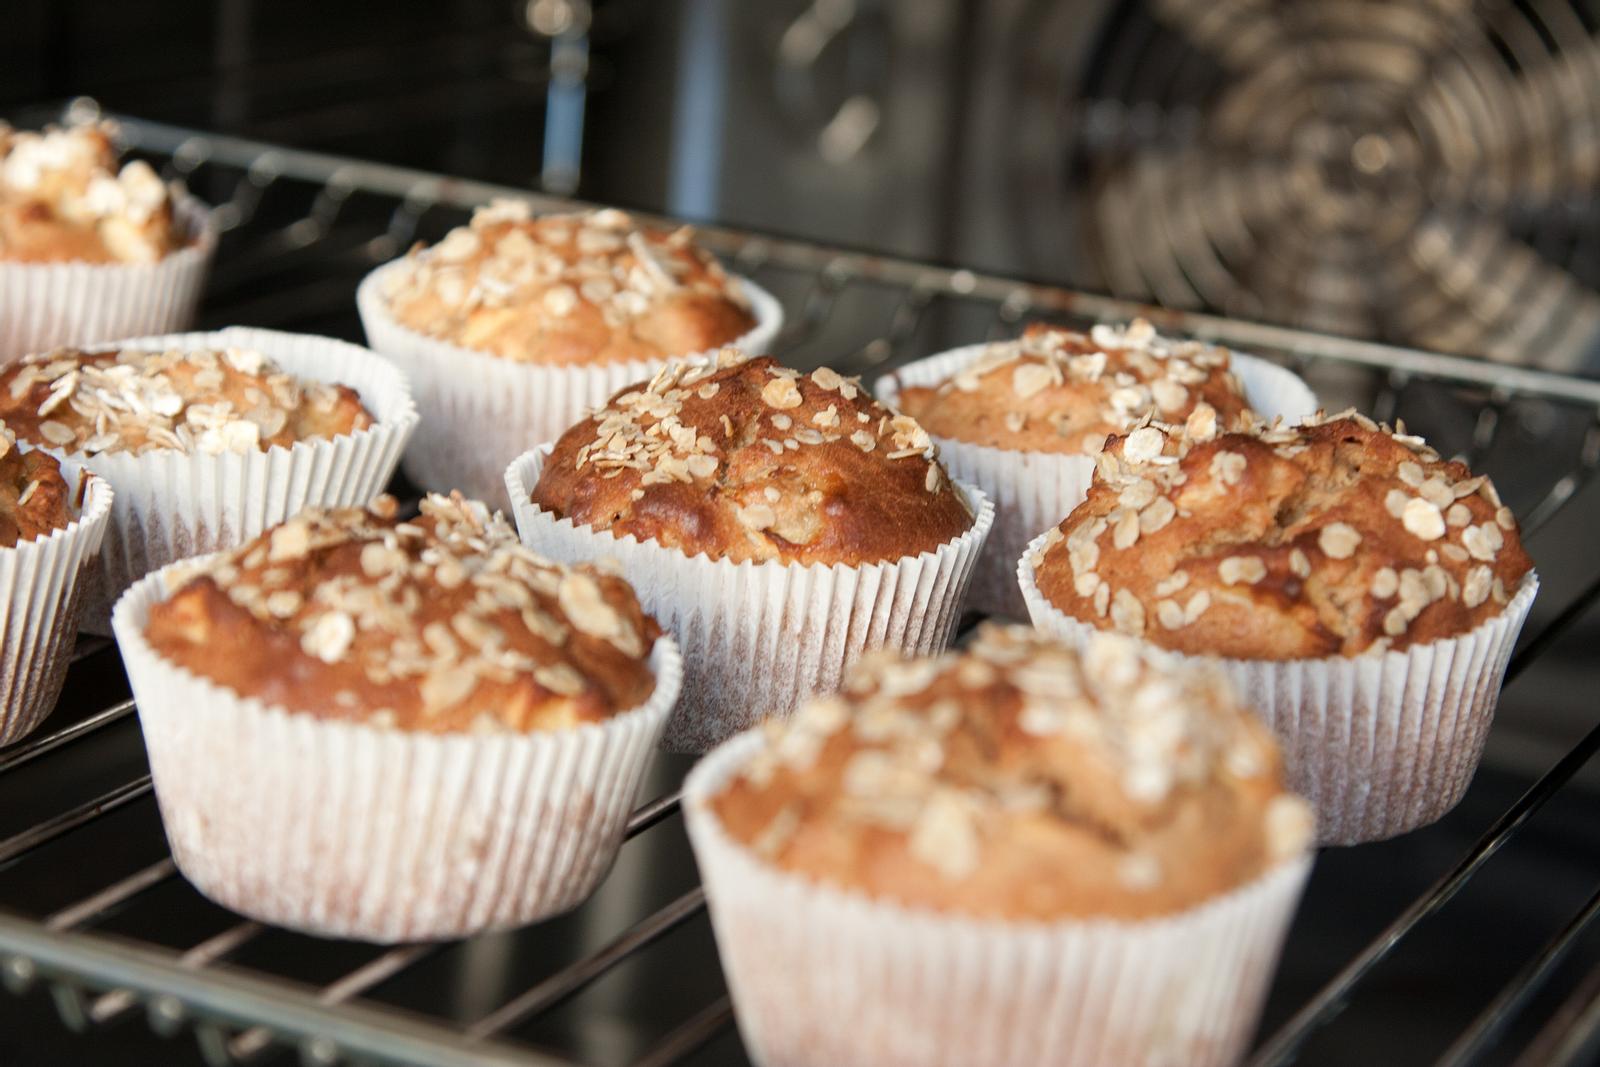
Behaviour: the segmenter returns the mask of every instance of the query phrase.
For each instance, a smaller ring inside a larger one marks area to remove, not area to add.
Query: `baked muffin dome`
[[[32,355],[0,370],[0,416],[21,439],[44,446],[91,454],[110,452],[142,453],[162,449],[213,454],[292,446],[296,441],[339,436],[370,427],[374,420],[353,388],[298,378],[281,370],[269,357],[250,349],[232,348],[220,351],[68,350]]]
[[[1182,422],[1198,408],[1209,407],[1223,425],[1230,425],[1247,406],[1242,386],[1230,370],[1230,351],[1197,341],[1164,339],[1144,320],[1135,320],[1124,329],[1098,324],[1088,335],[1045,323],[1031,324],[1019,340],[991,343],[982,356],[936,387],[904,385],[899,392],[899,406],[935,435],[972,444],[1017,451],[1095,454],[1109,435],[1123,433],[1150,416],[1169,422]]]
[[[0,122],[0,260],[28,262],[154,263],[185,243],[175,215],[171,192],[146,162],[133,161],[120,168],[114,143],[115,127],[107,123],[47,128],[40,132],[18,131]]]
[[[58,460],[43,450],[23,448],[17,444],[9,428],[0,422],[0,547],[13,548],[21,541],[32,541],[67,526],[73,519],[72,492],[61,473]]]
[[[385,282],[392,315],[406,327],[430,337],[516,361],[553,365],[585,365],[648,360],[705,352],[741,337],[757,325],[744,292],[711,255],[698,248],[688,226],[670,230],[639,226],[628,214],[614,209],[532,218],[527,203],[504,199],[476,211],[469,225],[456,228],[435,246],[416,248]]]
[[[1163,671],[1126,639],[1098,636],[1082,656],[1023,627],[986,626],[965,650],[918,661],[878,655],[857,665],[840,694],[813,702],[784,724],[768,720],[766,745],[711,802],[728,833],[785,870],[910,906],[1003,919],[1053,919],[1071,916],[1143,917],[1177,911],[1250,882],[1276,864],[1302,852],[1310,840],[1312,817],[1302,801],[1283,790],[1278,750],[1268,734],[1213,671]]]
[[[641,610],[627,582],[593,568],[556,565],[523,547],[508,524],[479,503],[434,495],[424,500],[420,517],[402,522],[386,497],[369,508],[311,509],[202,565],[170,598],[152,607],[145,635],[159,656],[243,695],[323,718],[350,719],[417,732],[550,730],[598,721],[643,703],[655,686],[647,661],[659,629]]]
[[[1042,595],[1065,614],[1098,627],[1135,635],[1174,651],[1246,659],[1286,660],[1401,648],[1463,634],[1500,611],[1531,567],[1511,511],[1502,505],[1492,483],[1458,462],[1445,462],[1421,440],[1349,412],[1288,427],[1253,424],[1222,435],[1206,420],[1192,419],[1187,428],[1144,426],[1107,446],[1086,500],[1053,531],[1036,565],[1035,580]]]
[[[559,438],[530,496],[537,506],[574,522],[714,559],[857,565],[931,552],[969,529],[974,517],[946,476],[929,435],[912,419],[884,408],[854,381],[822,367],[807,375],[781,366],[771,357],[751,359],[726,349],[716,359],[671,364],[649,381],[626,389]]]

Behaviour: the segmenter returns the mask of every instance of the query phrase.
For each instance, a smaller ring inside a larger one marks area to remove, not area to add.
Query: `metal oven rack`
[[[0,977],[12,992],[53,1004],[66,1024],[93,1040],[142,1013],[159,1034],[193,1031],[206,1064],[284,1060],[456,1065],[744,1063],[676,811],[676,788],[687,762],[663,758],[649,801],[634,813],[619,865],[596,896],[573,915],[520,932],[447,945],[364,946],[300,937],[233,916],[201,899],[177,874],[164,848],[127,688],[109,642],[83,637],[59,710],[38,736],[0,752]],[[1569,524],[1600,459],[1600,383],[1262,325],[1154,309],[989,275],[709,227],[702,236],[738,270],[755,276],[784,299],[790,317],[779,351],[794,362],[870,374],[941,346],[1009,333],[1035,315],[1080,321],[1148,314],[1164,329],[1208,337],[1288,363],[1321,388],[1385,418],[1399,417],[1499,476],[1541,560],[1547,597],[1511,667],[1511,679],[1548,666],[1542,658],[1600,597],[1600,569],[1589,554],[1541,553],[1540,533]],[[359,276],[419,238],[434,238],[488,197],[529,193],[125,119],[128,142],[217,205],[225,233],[204,315],[207,326],[236,322],[357,336],[351,298]],[[1430,866],[1431,884],[1416,885],[1352,939],[1291,939],[1284,969],[1310,958],[1288,1000],[1280,982],[1253,1066],[1312,1061],[1322,1039],[1354,1024],[1339,1015],[1394,958],[1423,936],[1473,878],[1569,785],[1600,745],[1599,726],[1540,774],[1517,783],[1497,819],[1481,819]],[[1600,965],[1570,966],[1600,895],[1534,936],[1534,946],[1478,1000],[1438,1062],[1589,1063],[1600,1026]],[[1305,911],[1342,908],[1314,883]],[[532,195],[539,209],[571,206]]]

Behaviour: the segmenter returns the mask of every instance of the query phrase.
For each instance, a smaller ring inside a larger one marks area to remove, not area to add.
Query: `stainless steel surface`
[[[232,916],[200,900],[176,874],[156,831],[141,752],[113,650],[84,638],[60,711],[41,735],[0,753],[0,801],[14,785],[17,807],[0,806],[0,976],[14,992],[45,986],[67,1025],[96,1033],[142,1010],[159,1033],[193,1030],[206,1063],[245,1062],[293,1050],[307,1063],[514,1064],[744,1062],[728,1034],[732,1016],[713,958],[702,898],[687,862],[674,796],[685,762],[662,759],[649,800],[635,812],[618,870],[573,918],[451,945],[375,948],[297,937]],[[791,317],[779,347],[798,366],[820,363],[869,374],[946,345],[1011,332],[1024,317],[1046,316],[1081,322],[1146,313],[1173,331],[1208,337],[1293,365],[1329,395],[1407,420],[1494,472],[1518,514],[1553,529],[1593,519],[1587,483],[1596,465],[1600,382],[1205,315],[1190,314],[955,268],[713,227],[703,235],[738,270],[751,273],[783,298]],[[236,321],[351,334],[353,283],[375,264],[461,220],[465,210],[495,195],[523,195],[541,209],[567,209],[569,202],[473,182],[124,119],[128,140],[219,205],[228,228],[205,315],[209,326]],[[1325,857],[1321,868],[1350,868],[1359,858],[1462,839],[1436,858],[1440,871],[1366,933],[1290,953],[1298,1004],[1275,1006],[1255,1065],[1288,1063],[1310,1043],[1339,1032],[1341,1010],[1481,877],[1493,858],[1524,840],[1534,815],[1573,796],[1574,780],[1600,744],[1597,727],[1518,796],[1511,792],[1498,819]],[[1581,943],[1594,907],[1565,913],[1459,1025],[1463,1041],[1567,1050],[1593,1038],[1596,1014],[1593,984],[1574,983],[1535,1036],[1519,1029],[1553,960]],[[1537,552],[1549,591],[1512,671],[1550,670],[1546,651],[1578,625],[1600,592],[1593,553]],[[1319,897],[1314,879],[1307,922],[1346,902]],[[867,336],[837,327],[865,319],[878,325]],[[620,1031],[613,1023],[647,1014],[650,1022]]]

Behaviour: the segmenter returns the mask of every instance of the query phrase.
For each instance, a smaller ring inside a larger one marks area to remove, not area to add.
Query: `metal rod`
[[[320,1004],[339,1005],[383,982],[425,957],[440,950],[443,946],[439,944],[398,945],[322,989],[316,998]],[[229,1044],[227,1050],[234,1059],[243,1060],[264,1051],[272,1041],[273,1034],[265,1027],[255,1027],[241,1034]]]
[[[1600,1033],[1600,966],[1595,966],[1560,1007],[1515,1062],[1514,1067],[1567,1067],[1581,1063],[1591,1063]]]
[[[108,638],[85,634],[80,634],[71,653],[70,662],[74,664],[112,646],[113,642]]]
[[[102,816],[118,809],[150,792],[152,779],[147,775],[116,788],[100,796],[43,821],[30,828],[0,842],[0,867],[5,865],[38,848]]]
[[[1577,940],[1600,910],[1600,891],[1597,891],[1560,931],[1525,965],[1457,1039],[1438,1061],[1438,1067],[1466,1067],[1498,1039],[1516,1014],[1543,985],[1552,971],[1574,948]]]
[[[192,947],[176,959],[177,966],[186,970],[200,970],[229,955],[264,931],[265,927],[258,923],[246,920],[236,924]],[[100,996],[91,1007],[88,1017],[97,1024],[104,1024],[137,1003],[137,994],[128,989],[114,989]]]
[[[1507,686],[1536,660],[1575,623],[1584,616],[1600,597],[1600,574],[1597,574],[1562,611],[1533,637],[1525,641],[1509,662],[1505,680]]]
[[[634,1067],[670,1067],[705,1045],[733,1022],[733,1012],[729,996],[723,995],[667,1035],[635,1063]]]
[[[675,792],[661,797],[638,808],[631,814],[625,829],[625,837],[630,838],[656,825],[677,812],[680,806],[681,793]]]
[[[1522,535],[1525,539],[1535,533],[1554,517],[1593,477],[1600,462],[1600,426],[1592,424],[1586,432],[1577,467],[1564,473],[1551,488],[1545,497],[1520,524]]]
[[[480,1040],[496,1034],[559,1003],[591,983],[630,955],[657,940],[703,910],[705,898],[703,890],[697,887],[640,922],[588,957],[564,968],[464,1030],[465,1037]]]
[[[135,710],[132,699],[122,701],[58,731],[15,746],[0,755],[0,776],[12,770],[99,729],[129,716]]]
[[[262,1018],[273,1018],[275,1029],[294,1038],[322,1038],[342,1056],[433,1067],[575,1067],[569,1062],[529,1049],[500,1044],[471,1044],[446,1026],[422,1020],[401,1011],[354,1003],[333,1007],[317,1003],[289,982],[224,969],[193,970],[143,948],[121,944],[108,938],[74,932],[50,933],[31,921],[0,913],[0,941],[9,951],[33,961],[40,975],[78,977],[95,985],[138,989],[148,998],[173,997],[196,1016],[236,1025],[253,1025]]]
[[[169,857],[130,875],[84,899],[52,914],[45,921],[45,926],[52,930],[68,930],[79,926],[109,909],[175,875],[177,867]]]

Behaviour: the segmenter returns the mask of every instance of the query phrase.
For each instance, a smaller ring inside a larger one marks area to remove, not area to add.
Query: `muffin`
[[[419,517],[403,520],[387,497],[366,508],[308,509],[227,552],[173,566],[139,581],[118,604],[114,624],[138,705],[158,798],[175,863],[203,893],[242,914],[308,932],[386,942],[454,937],[531,921],[577,905],[610,868],[637,790],[678,689],[677,656],[624,580],[593,568],[556,565],[524,548],[499,514],[458,496],[425,498]]]
[[[205,210],[176,186],[169,187],[146,163],[137,160],[119,166],[115,127],[108,123],[87,123],[22,132],[0,122],[0,361],[67,343],[86,343],[183,328],[191,322],[215,239]]]
[[[0,416],[24,440],[54,452],[70,475],[89,469],[109,480],[118,495],[86,613],[85,626],[104,632],[114,598],[136,578],[173,560],[237,544],[310,504],[348,505],[369,499],[387,485],[417,418],[404,380],[394,367],[363,349],[327,339],[247,329],[136,340],[91,350],[65,349],[27,357],[0,370]]]
[[[974,558],[991,523],[992,510],[981,492],[950,482],[929,437],[914,420],[889,412],[855,382],[824,368],[806,374],[727,349],[712,359],[676,363],[624,391],[562,435],[552,448],[524,454],[506,473],[520,531],[527,544],[566,560],[616,557],[648,607],[686,650],[685,700],[667,728],[668,746],[700,752],[749,724],[764,710],[787,711],[813,693],[835,689],[843,669],[866,649],[883,646],[926,652],[942,649],[953,630]]]
[[[0,548],[12,549],[22,542],[36,541],[68,526],[74,520],[73,491],[61,474],[59,462],[47,452],[19,446],[10,427],[0,420]]]
[[[0,372],[0,415],[20,437],[35,444],[91,456],[113,452],[137,455],[163,450],[216,454],[291,447],[301,441],[345,435],[370,428],[375,421],[356,391],[345,385],[297,379],[259,351],[250,349],[110,349],[91,351],[66,349],[30,356]]]
[[[1086,501],[1026,552],[1019,573],[1036,624],[1067,636],[1112,629],[1185,657],[1220,658],[1240,689],[1280,735],[1295,788],[1315,803],[1325,843],[1351,843],[1395,835],[1438,818],[1458,801],[1477,765],[1507,661],[1538,584],[1513,519],[1489,480],[1440,457],[1419,438],[1391,430],[1353,412],[1286,427],[1253,422],[1226,434],[1209,427],[1141,427],[1107,446]]]
[[[781,324],[781,310],[771,297],[744,279],[730,277],[713,257],[698,247],[691,228],[664,229],[642,225],[617,209],[534,217],[525,201],[499,200],[484,208],[434,246],[419,248],[370,274],[358,291],[358,305],[372,346],[399,363],[415,382],[425,418],[405,467],[413,480],[430,489],[457,486],[490,500],[501,498],[505,465],[527,448],[554,439],[587,411],[630,382],[648,378],[671,359],[712,351],[731,342],[762,352]]]
[[[80,614],[79,579],[85,565],[97,552],[111,508],[112,491],[104,480],[89,478],[81,492],[63,476],[58,461],[47,452],[22,446],[4,424],[0,422],[0,651],[0,747],[30,734],[53,708],[64,678]]]
[[[879,398],[917,419],[934,436],[954,476],[978,485],[996,501],[996,524],[974,580],[973,605],[988,612],[1021,618],[1025,610],[1015,582],[1016,562],[1026,544],[1081,501],[1094,469],[1093,458],[1110,435],[1124,433],[1148,417],[1179,423],[1193,416],[1230,426],[1247,410],[1297,419],[1316,410],[1315,398],[1297,376],[1272,364],[1219,347],[1162,337],[1143,319],[1122,328],[1098,324],[1087,334],[1038,322],[1028,327],[1020,339],[962,348],[913,363],[879,381]]]
[[[814,700],[789,721],[746,732],[715,751],[692,772],[685,787],[685,814],[742,1031],[758,1061],[775,1064],[1226,1064],[1235,1062],[1252,1033],[1281,942],[1310,864],[1312,817],[1304,802],[1285,790],[1275,743],[1213,671],[1170,671],[1128,639],[1101,635],[1078,654],[1027,629],[990,625],[962,651],[917,661],[874,656],[852,670],[840,695]]]

